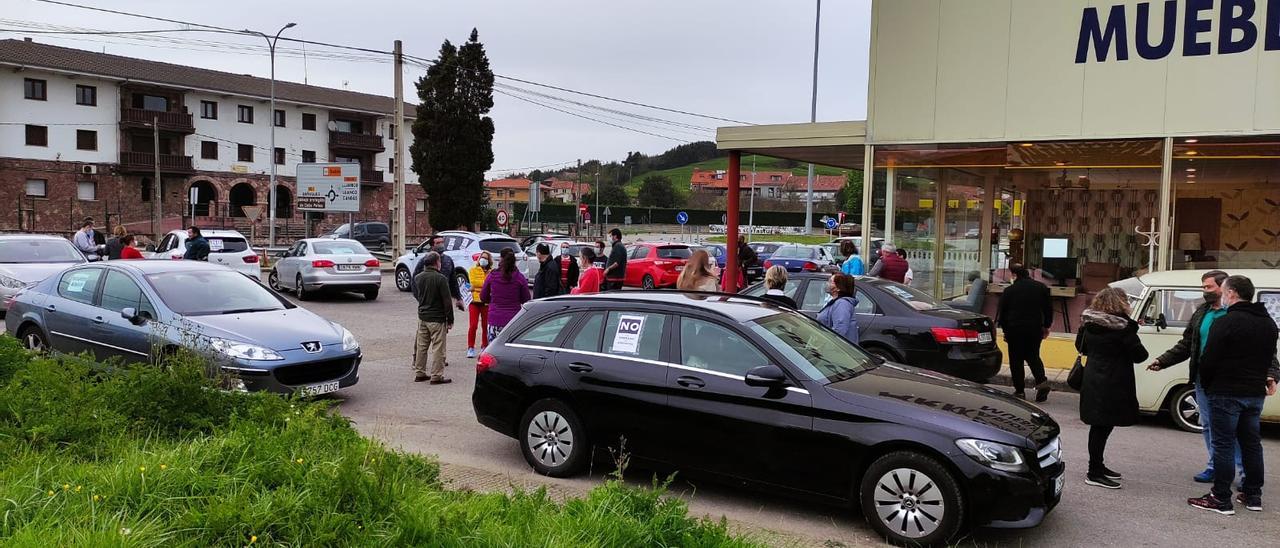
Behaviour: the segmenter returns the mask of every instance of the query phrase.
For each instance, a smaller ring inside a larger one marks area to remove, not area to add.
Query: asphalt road
[[[1207,492],[1207,486],[1191,483],[1191,476],[1203,469],[1205,454],[1200,436],[1173,430],[1166,417],[1153,417],[1134,427],[1119,429],[1113,434],[1107,456],[1108,466],[1125,474],[1124,490],[1110,491],[1084,485],[1087,428],[1078,418],[1078,397],[1056,392],[1044,407],[1062,426],[1068,478],[1063,501],[1040,527],[1027,530],[978,530],[960,544],[986,546],[1054,545],[1059,546],[1113,545],[1140,546],[1250,545],[1280,537],[1280,498],[1264,499],[1270,506],[1261,514],[1239,509],[1237,516],[1227,517],[1187,507],[1184,499]],[[347,327],[358,337],[365,355],[359,384],[339,394],[341,412],[353,419],[361,433],[384,440],[394,447],[438,456],[441,462],[457,468],[508,479],[512,485],[547,485],[553,490],[579,494],[602,481],[600,470],[591,476],[562,480],[535,475],[521,457],[517,443],[476,423],[470,401],[474,378],[473,361],[465,358],[465,316],[448,337],[450,367],[445,371],[454,383],[436,386],[412,382],[411,352],[417,312],[410,294],[397,292],[389,275],[379,300],[370,303],[355,295],[325,296],[300,304]],[[746,528],[778,532],[769,542],[804,545],[855,546],[880,544],[859,515],[845,509],[802,503],[733,487],[679,482],[670,488],[687,499],[693,512],[728,519]],[[1268,457],[1280,456],[1280,426],[1265,425],[1264,444]],[[1272,459],[1266,475],[1267,485],[1280,485],[1280,464]],[[632,469],[628,478],[647,483],[649,473]]]

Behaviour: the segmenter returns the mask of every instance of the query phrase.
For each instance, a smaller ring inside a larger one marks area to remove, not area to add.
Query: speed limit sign
[[[508,215],[506,211],[502,209],[498,210],[496,218],[498,226],[502,227],[506,227],[508,223]]]

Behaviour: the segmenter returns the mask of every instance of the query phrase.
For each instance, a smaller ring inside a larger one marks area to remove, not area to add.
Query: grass
[[[103,366],[75,357],[44,358],[28,355],[9,336],[0,339],[0,473],[0,543],[9,546],[527,546],[748,546],[754,541],[729,535],[725,521],[689,518],[683,501],[666,496],[661,488],[640,489],[612,480],[581,498],[558,504],[541,491],[488,494],[443,489],[438,479],[438,464],[426,457],[394,451],[361,436],[324,401],[291,400],[268,394],[238,394],[214,389],[199,360],[187,355],[158,366]]]
[[[687,196],[690,191],[689,185],[694,169],[728,170],[728,157],[723,157],[669,169],[635,174],[632,179],[625,187],[628,194],[633,198],[637,195],[644,178],[653,175],[661,175],[669,178],[680,195]],[[777,167],[785,160],[763,156],[756,156],[756,171],[789,171],[794,175],[807,175],[807,164],[792,168]],[[815,175],[841,175],[845,173],[843,169],[826,166],[815,165]],[[742,157],[741,168],[743,173],[750,174],[752,155]]]
[[[818,244],[829,243],[833,240],[831,236],[823,235],[795,235],[773,234],[755,234],[751,241],[780,242],[799,244]],[[705,240],[712,243],[726,243],[726,236],[711,236]]]

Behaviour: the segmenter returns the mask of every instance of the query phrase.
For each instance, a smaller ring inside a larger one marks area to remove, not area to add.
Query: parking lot
[[[393,280],[386,274],[382,295],[372,303],[355,294],[318,297],[301,305],[350,329],[360,340],[364,355],[359,385],[338,394],[342,412],[354,420],[360,431],[406,450],[436,455],[446,466],[445,477],[469,476],[468,486],[547,485],[557,492],[580,493],[601,481],[602,470],[590,476],[561,480],[534,475],[519,453],[517,443],[476,423],[470,401],[475,371],[466,357],[465,323],[459,323],[449,335],[449,367],[446,373],[454,383],[440,386],[412,382],[411,354],[416,318],[412,296],[393,290]],[[1192,483],[1190,477],[1203,468],[1205,454],[1200,436],[1173,430],[1165,417],[1153,417],[1134,427],[1116,430],[1108,449],[1108,466],[1125,474],[1124,490],[1106,491],[1083,484],[1087,427],[1079,421],[1075,395],[1054,393],[1045,408],[1062,426],[1069,477],[1062,502],[1040,527],[1028,530],[978,531],[963,544],[1015,546],[1048,543],[1061,546],[1243,544],[1280,536],[1280,520],[1275,520],[1273,506],[1260,514],[1241,510],[1232,518],[1188,508],[1184,499],[1207,492],[1207,486]],[[858,514],[839,508],[808,504],[718,485],[678,482],[671,488],[688,500],[694,513],[728,517],[733,523],[777,532],[776,542],[792,540],[801,545],[875,545],[880,543]],[[1269,457],[1280,454],[1280,427],[1264,425],[1264,445]],[[1270,461],[1267,483],[1280,482],[1275,461]],[[628,478],[646,483],[649,472],[631,469]],[[1280,499],[1264,499],[1267,504],[1280,504]]]

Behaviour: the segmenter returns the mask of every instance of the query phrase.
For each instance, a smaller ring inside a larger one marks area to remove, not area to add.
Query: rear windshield
[[[40,263],[77,263],[86,262],[84,257],[69,241],[52,239],[46,240],[25,240],[15,239],[0,241],[0,263],[9,264]]]
[[[486,239],[480,240],[479,245],[481,249],[495,255],[500,254],[502,250],[509,249],[516,253],[520,251],[517,240],[497,239]]]
[[[891,282],[884,282],[876,285],[886,293],[898,300],[917,310],[930,310],[948,308],[948,306],[934,299],[930,296],[912,287]]]
[[[772,253],[781,246],[778,244],[751,244],[749,247],[758,253]]]
[[[786,246],[778,249],[773,253],[772,258],[777,259],[789,258],[806,259],[813,259],[816,255],[816,250],[812,248],[796,246]]]
[[[249,248],[248,243],[243,238],[233,237],[206,236],[206,240],[209,242],[210,252],[215,253],[236,253],[245,251]]]
[[[692,253],[689,247],[682,246],[678,247],[672,246],[674,247],[661,247],[657,248],[657,258],[664,259],[687,259],[691,257]]]
[[[366,248],[360,243],[353,241],[336,241],[334,242],[314,242],[312,245],[312,250],[314,254],[337,255],[360,255],[367,254]]]

